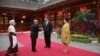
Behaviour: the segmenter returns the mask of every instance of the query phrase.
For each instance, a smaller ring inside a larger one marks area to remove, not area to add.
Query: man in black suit
[[[46,47],[44,48],[50,48],[51,46],[51,40],[50,36],[51,38],[52,28],[52,23],[46,18],[45,17],[45,22],[43,24],[44,36]]]
[[[35,19],[33,22],[33,24],[31,26],[31,34],[30,34],[32,45],[32,52],[36,52],[36,47],[35,49],[36,45],[36,41],[38,37],[39,26],[38,25],[38,20]]]

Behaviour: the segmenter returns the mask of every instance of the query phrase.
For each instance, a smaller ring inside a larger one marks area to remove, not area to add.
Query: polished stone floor
[[[70,46],[77,48],[78,48],[89,51],[96,53],[99,53],[100,55],[100,43],[96,43],[96,41],[92,42],[94,43],[87,43],[75,42],[71,42]],[[7,34],[0,34],[0,51],[7,50],[7,49],[9,45],[9,40]],[[52,41],[58,43],[62,44],[61,39],[57,38],[57,36],[56,32],[53,32],[51,38]],[[40,33],[39,31],[39,37],[40,39],[44,39],[44,35],[42,30]],[[18,41],[19,47],[25,46],[19,42]],[[29,35],[29,34],[30,33],[26,34]],[[25,31],[24,33],[26,33]]]
[[[3,34],[1,35],[0,33],[0,51],[2,51],[7,50],[7,49],[9,46],[9,39],[7,34]],[[18,46],[21,47],[23,46],[23,44],[19,42],[18,41]]]

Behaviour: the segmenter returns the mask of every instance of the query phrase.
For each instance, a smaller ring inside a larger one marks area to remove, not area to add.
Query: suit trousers
[[[50,49],[51,45],[51,40],[50,36],[51,38],[51,33],[44,33],[44,36],[46,47],[49,47]]]
[[[36,42],[37,38],[31,38],[32,47],[32,51],[36,50]]]

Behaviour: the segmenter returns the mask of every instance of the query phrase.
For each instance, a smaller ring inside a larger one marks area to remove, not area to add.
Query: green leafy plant
[[[98,43],[100,43],[100,36],[98,36]]]
[[[71,36],[72,41],[80,42],[87,43],[91,43],[92,39],[91,41],[90,36],[86,36],[74,34],[72,35]]]
[[[85,43],[91,43],[92,39],[91,41],[90,36],[86,36],[77,34],[72,34],[71,37],[72,42],[73,41]],[[58,39],[61,39],[61,35],[60,36],[59,34]]]
[[[97,14],[93,13],[89,10],[85,11],[78,11],[75,13],[73,18],[72,21],[74,25],[75,28],[76,26],[76,29],[75,30],[81,34],[88,34],[88,32],[92,34],[93,33],[95,33],[97,24],[96,15]],[[77,26],[78,26],[78,27],[77,28]],[[91,28],[93,29],[90,29]]]
[[[87,17],[88,13],[88,10],[87,12],[81,11],[77,11],[74,15],[73,22],[76,23],[84,23],[88,21]]]

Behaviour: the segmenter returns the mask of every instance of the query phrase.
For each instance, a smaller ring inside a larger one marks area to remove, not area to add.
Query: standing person
[[[39,26],[38,25],[38,20],[35,19],[33,22],[33,24],[31,26],[31,34],[30,34],[32,45],[32,52],[36,52],[36,41],[38,37]]]
[[[52,27],[52,23],[46,18],[45,17],[45,22],[43,24],[44,35],[45,43],[46,44],[45,48],[50,48],[51,46],[51,39]]]
[[[64,45],[64,52],[67,52],[68,51],[68,47],[70,42],[70,26],[68,22],[70,22],[68,21],[70,20],[65,18],[64,20],[64,24],[62,28],[62,32],[61,36],[62,42]]]
[[[15,24],[15,20],[10,20],[9,22],[10,26],[8,27],[8,31],[9,35],[10,45],[7,51],[6,56],[10,56],[8,55],[14,53],[14,55],[17,55],[18,49],[17,37],[15,36],[17,36],[15,27],[14,27],[16,23]]]

